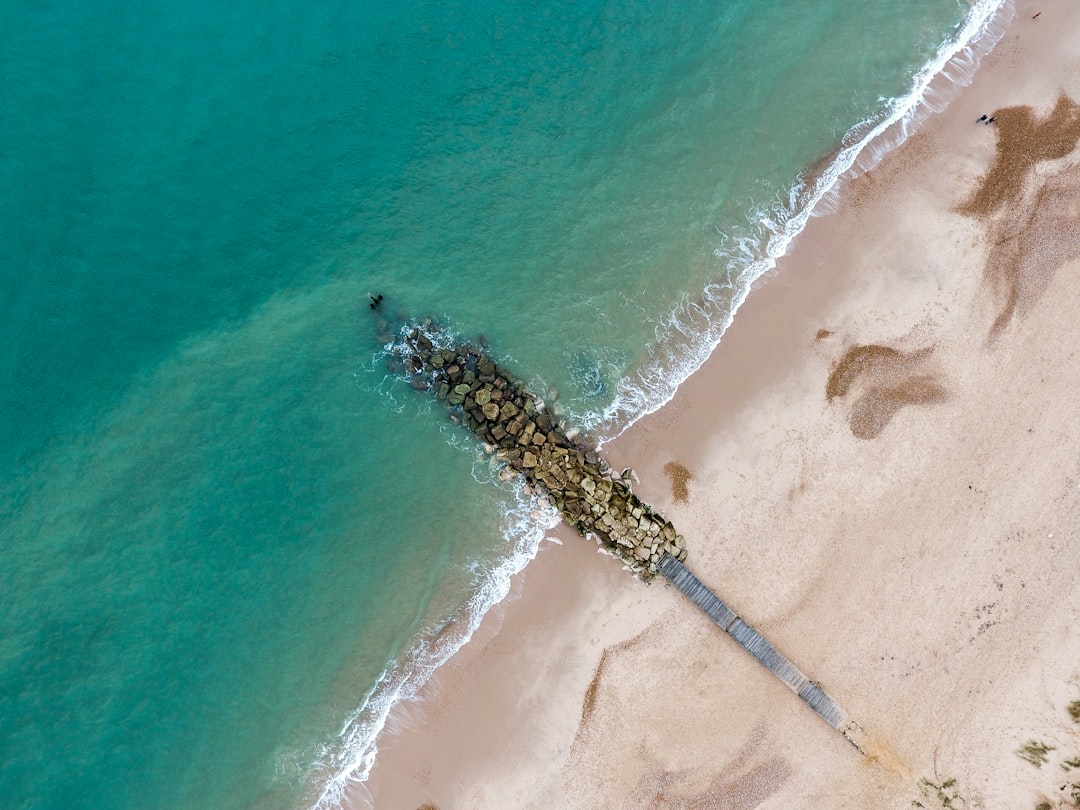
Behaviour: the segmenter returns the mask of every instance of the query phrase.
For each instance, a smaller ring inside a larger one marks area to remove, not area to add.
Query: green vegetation
[[[918,800],[913,800],[912,805],[919,808],[940,807],[946,810],[955,810],[969,806],[967,799],[960,795],[956,778],[949,778],[938,783],[925,777],[919,781],[919,787],[924,800],[937,803],[931,804],[926,804]]]
[[[1016,751],[1017,755],[1037,768],[1041,768],[1048,760],[1049,753],[1056,748],[1040,741],[1030,740],[1023,746]]]
[[[1053,787],[1038,791],[1038,802],[1032,810],[1080,810],[1080,754],[1074,754],[1067,758],[1064,754],[1053,757],[1068,781],[1050,783]],[[923,778],[918,782],[921,797],[912,801],[913,807],[941,810],[983,807],[977,796],[973,801],[961,795],[955,777],[938,781],[935,757],[935,779]],[[1051,756],[1058,746],[1044,740],[1030,739],[1014,752],[1017,756],[1037,769],[1051,761]],[[1080,732],[1075,725],[1062,723],[1050,739],[1068,749],[1073,749],[1080,741]],[[1074,700],[1064,707],[1073,724],[1080,724],[1080,700]],[[1050,779],[1055,779],[1052,774],[1061,773],[1054,769],[1049,771]]]
[[[1074,781],[1074,777],[1070,777],[1070,781],[1058,786],[1054,797],[1047,797],[1044,793],[1044,800],[1035,806],[1034,810],[1065,810],[1069,808],[1080,810],[1080,780]],[[1037,768],[1041,768],[1049,759],[1050,752],[1054,751],[1056,747],[1034,740],[1030,740],[1017,751],[1017,755]],[[1062,759],[1058,764],[1067,774],[1080,768],[1080,755],[1066,759]],[[1075,702],[1067,707],[1070,715],[1079,702]]]
[[[1080,700],[1075,700],[1067,705],[1066,710],[1074,723],[1080,723]]]

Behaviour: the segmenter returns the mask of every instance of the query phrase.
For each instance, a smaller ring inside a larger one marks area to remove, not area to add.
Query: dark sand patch
[[[1068,261],[1080,256],[1080,172],[1072,168],[1053,176],[1031,194],[1013,204],[1010,209],[992,229],[993,246],[986,266],[986,276],[1001,303],[999,312],[990,330],[990,338],[995,339],[1016,316],[1023,317],[1042,296],[1059,268]]]
[[[879,435],[899,410],[906,405],[927,405],[940,403],[947,399],[947,391],[930,376],[913,376],[896,387],[886,388],[873,387],[869,389],[853,404],[849,417],[849,424],[853,434],[858,438],[871,439]]]
[[[853,392],[861,392],[852,404],[848,418],[850,429],[857,438],[870,439],[879,435],[899,410],[906,405],[926,405],[939,403],[947,399],[947,391],[934,376],[921,368],[932,352],[931,347],[908,353],[887,346],[872,344],[853,346],[834,364],[826,384],[826,401],[844,397]]]
[[[929,348],[910,353],[905,353],[887,346],[872,344],[852,346],[832,368],[826,386],[826,398],[830,401],[837,397],[844,397],[855,386],[868,380],[877,383],[898,379],[912,370],[933,351]]]
[[[1038,300],[1061,265],[1080,254],[1080,211],[1076,210],[1080,181],[1075,170],[1066,170],[1038,184],[1037,164],[1063,158],[1073,152],[1080,141],[1080,105],[1062,94],[1048,117],[1040,121],[1029,106],[1016,106],[996,112],[997,148],[992,165],[973,196],[957,210],[964,214],[989,220],[989,238],[991,249],[985,275],[1001,305],[988,334],[993,341],[1018,315],[1023,316]]]
[[[1038,163],[1063,158],[1072,152],[1080,139],[1080,105],[1062,94],[1048,118],[1038,121],[1032,108],[1025,106],[1010,107],[995,112],[997,136],[996,154],[990,168],[973,196],[957,209],[963,214],[980,217],[990,216],[1007,204],[1021,198],[1028,177]]]
[[[730,780],[714,779],[705,791],[691,795],[683,785],[686,780],[685,775],[658,770],[644,774],[638,788],[639,802],[634,805],[645,808],[669,808],[673,810],[753,810],[777,793],[794,772],[787,761],[779,757],[775,757]]]
[[[693,474],[687,467],[676,461],[670,461],[665,464],[663,469],[670,482],[672,492],[672,496],[675,502],[687,502],[689,499],[688,483],[693,479]]]
[[[753,810],[778,792],[795,771],[783,757],[773,756],[753,764],[762,749],[765,735],[763,727],[759,727],[751,733],[750,738],[733,760],[712,778],[704,791],[690,787],[694,771],[668,771],[651,762],[645,770],[636,790],[639,800],[634,806],[653,808],[671,808],[681,810]]]
[[[575,740],[580,737],[595,709],[600,683],[609,661],[612,650],[609,648],[604,650],[591,680],[586,690],[583,700],[580,720]]]
[[[571,749],[575,748],[581,739],[596,709],[600,688],[605,672],[610,665],[611,660],[618,654],[629,650],[639,645],[649,632],[656,625],[651,625],[633,637],[620,643],[609,646],[603,652],[584,695],[579,723]]]

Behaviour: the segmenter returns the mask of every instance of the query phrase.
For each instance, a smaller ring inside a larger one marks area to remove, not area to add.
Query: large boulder
[[[498,475],[504,481],[523,471],[528,489],[549,499],[560,511],[564,519],[584,535],[595,538],[637,574],[652,576],[664,552],[683,560],[687,554],[682,536],[675,533],[674,527],[633,495],[626,483],[616,477],[594,445],[578,435],[577,429],[563,431],[554,415],[510,373],[503,370],[480,349],[470,346],[436,350],[425,336],[415,329],[407,339],[406,369],[415,377],[410,382],[417,390],[430,389],[450,406],[465,406],[451,411],[450,419],[466,424],[488,452],[506,464]]]

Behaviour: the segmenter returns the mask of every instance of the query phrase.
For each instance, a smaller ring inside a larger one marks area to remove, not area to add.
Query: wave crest
[[[601,413],[571,414],[575,421],[603,440],[610,440],[669,401],[682,383],[705,362],[729,327],[755,281],[772,270],[811,217],[835,211],[843,184],[874,168],[884,156],[907,140],[927,117],[944,109],[960,88],[969,85],[982,58],[999,42],[1015,13],[1012,0],[977,0],[955,33],[939,46],[935,58],[914,76],[908,94],[885,101],[878,114],[853,126],[836,152],[816,176],[796,178],[785,199],[751,212],[745,234],[722,234],[713,255],[724,265],[719,279],[707,285],[698,297],[686,296],[665,321],[658,325],[648,351],[649,358],[633,375],[618,382],[611,402]],[[511,578],[533,558],[544,535],[559,519],[555,510],[517,486],[514,503],[505,516],[504,529],[508,550],[499,560],[475,570],[476,587],[471,598],[451,619],[416,638],[410,651],[386,668],[363,702],[346,719],[335,741],[322,750],[309,774],[317,796],[311,805],[318,810],[340,807],[348,786],[366,780],[377,754],[376,739],[396,704],[413,699],[434,672],[468,642],[489,609],[508,595]],[[457,336],[445,327],[426,332],[437,346],[451,347]],[[393,343],[385,348],[388,354],[400,353]],[[399,374],[387,376],[399,384]]]
[[[934,58],[913,77],[908,94],[885,101],[879,113],[858,123],[846,134],[835,154],[815,176],[797,178],[785,199],[751,213],[747,233],[734,237],[725,235],[713,254],[724,263],[719,279],[707,285],[698,298],[685,297],[667,319],[657,327],[655,341],[648,347],[649,359],[635,374],[620,381],[612,401],[601,414],[578,416],[583,425],[601,437],[601,444],[615,437],[643,417],[658,410],[672,398],[680,385],[707,360],[732,322],[755,281],[771,271],[812,216],[830,213],[836,209],[843,184],[876,167],[883,157],[906,141],[929,116],[943,110],[960,89],[970,84],[982,58],[991,51],[1004,34],[1015,14],[1012,0],[977,0],[955,33],[940,45]]]
[[[557,525],[560,517],[555,509],[520,485],[510,487],[514,501],[503,516],[503,534],[507,541],[507,549],[496,561],[474,562],[472,571],[475,587],[469,600],[448,620],[417,635],[406,653],[386,668],[361,704],[345,720],[335,740],[318,752],[318,760],[309,773],[309,781],[317,786],[317,796],[310,806],[316,810],[326,810],[341,807],[349,785],[367,780],[377,753],[376,739],[387,723],[391,710],[402,702],[413,700],[432,674],[470,640],[489,609],[508,595],[512,577],[534,558],[547,531]],[[474,474],[498,483],[497,475],[486,456],[476,462]]]

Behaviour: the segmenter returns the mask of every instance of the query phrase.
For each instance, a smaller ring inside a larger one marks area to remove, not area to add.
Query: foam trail
[[[366,781],[377,754],[376,738],[386,724],[392,708],[401,702],[413,699],[435,671],[469,641],[490,608],[504,599],[509,592],[511,579],[533,559],[547,530],[558,524],[558,512],[519,486],[513,490],[516,500],[505,516],[505,534],[510,550],[489,570],[477,569],[478,588],[460,612],[436,631],[417,638],[412,647],[400,660],[388,666],[362,704],[349,715],[332,747],[323,750],[311,780],[319,784],[318,796],[311,806],[317,810],[341,807],[349,784]]]
[[[903,143],[927,117],[944,109],[958,90],[970,83],[981,60],[998,43],[1015,15],[1013,0],[976,0],[956,32],[940,45],[934,58],[912,78],[911,89],[904,96],[887,100],[878,116],[861,121],[848,132],[834,158],[818,176],[809,181],[799,178],[790,190],[787,201],[758,212],[750,235],[723,238],[713,255],[728,259],[722,279],[706,286],[699,300],[686,299],[656,331],[656,341],[648,348],[650,359],[632,376],[619,381],[612,403],[599,415],[575,414],[575,418],[605,441],[618,436],[631,425],[669,402],[683,381],[696,371],[715,349],[756,280],[773,269],[811,217],[834,211],[842,183],[873,169],[885,155]]]
[[[680,384],[703,364],[721,339],[756,279],[773,269],[811,217],[834,209],[841,184],[873,168],[887,153],[904,142],[927,116],[943,110],[956,90],[969,84],[981,60],[999,42],[1015,13],[1012,0],[976,0],[957,32],[940,46],[934,59],[913,77],[911,89],[905,96],[887,101],[878,117],[862,121],[850,130],[825,170],[810,182],[800,178],[791,188],[786,201],[758,212],[751,233],[733,236],[723,234],[715,255],[728,258],[725,278],[706,286],[699,300],[686,299],[656,331],[654,343],[649,347],[650,360],[633,377],[620,380],[612,403],[600,414],[572,415],[583,425],[602,437],[613,438],[644,416],[659,409],[674,396]],[[312,807],[318,810],[341,807],[347,786],[366,780],[377,754],[376,740],[395,704],[414,698],[436,669],[468,642],[489,609],[507,596],[511,579],[535,556],[543,535],[560,520],[556,511],[517,489],[517,502],[507,515],[506,535],[511,551],[489,571],[481,572],[477,590],[460,613],[461,629],[454,620],[433,636],[418,639],[409,653],[386,669],[363,703],[349,715],[332,747],[322,753],[311,777],[318,786]],[[438,345],[453,346],[454,336],[445,330],[427,335]]]

